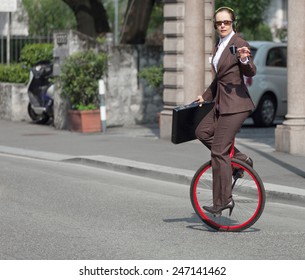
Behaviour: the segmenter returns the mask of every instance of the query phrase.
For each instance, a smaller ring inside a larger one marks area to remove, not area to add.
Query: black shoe
[[[232,175],[234,179],[235,180],[236,180],[243,177],[244,175],[244,170],[242,169],[234,169]],[[244,162],[248,165],[253,168],[253,160],[249,157],[247,157],[247,158]]]
[[[229,216],[231,216],[231,214],[235,205],[235,203],[233,199],[226,205],[224,206],[203,206],[202,208],[208,212],[212,214],[216,217],[219,217],[224,209],[229,209]]]

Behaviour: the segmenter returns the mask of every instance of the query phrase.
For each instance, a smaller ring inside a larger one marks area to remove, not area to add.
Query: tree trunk
[[[108,22],[108,18],[107,13],[101,1],[97,0],[63,0],[73,11],[75,15],[77,23],[77,30],[80,32],[92,37],[96,37],[99,35],[104,34],[110,31],[110,28]]]
[[[144,44],[147,30],[151,14],[154,6],[155,0],[128,0],[128,4],[125,16],[124,22],[121,33],[121,38],[120,43],[131,44]]]

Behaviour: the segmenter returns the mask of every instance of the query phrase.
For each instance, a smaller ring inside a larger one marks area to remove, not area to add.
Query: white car
[[[284,117],[287,112],[287,43],[280,43],[264,41],[250,41],[251,52],[254,59],[254,63],[257,68],[257,73],[253,78],[245,77],[245,81],[250,93],[252,99],[256,106],[255,110],[251,116],[256,126],[272,126],[275,117]]]

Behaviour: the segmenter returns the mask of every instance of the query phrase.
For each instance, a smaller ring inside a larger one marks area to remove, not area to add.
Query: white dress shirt
[[[213,59],[213,64],[216,74],[217,72],[217,66],[222,53],[225,48],[228,44],[230,40],[235,33],[233,30],[230,34],[223,38],[221,38],[219,42],[217,51]],[[244,62],[240,59],[239,59],[241,63],[246,64],[250,61],[249,60],[247,56]]]
[[[216,72],[217,72],[217,66],[222,53],[225,48],[228,44],[230,40],[235,33],[233,30],[232,32],[225,37],[220,39],[218,46],[217,52],[216,53],[213,59],[213,65]]]

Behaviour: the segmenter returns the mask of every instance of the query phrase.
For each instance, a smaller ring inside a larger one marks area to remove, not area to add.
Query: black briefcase
[[[192,104],[177,107],[173,109],[172,128],[172,132],[171,139],[172,143],[177,144],[182,143],[196,139],[195,132],[196,128],[200,122],[210,111],[213,107],[215,103],[204,103],[200,107],[198,102],[190,103]]]

